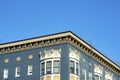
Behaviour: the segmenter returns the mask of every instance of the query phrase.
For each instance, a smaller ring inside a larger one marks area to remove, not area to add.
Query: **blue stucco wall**
[[[9,69],[9,73],[8,80],[40,80],[40,54],[39,56],[40,51],[48,50],[53,49],[60,49],[60,47],[62,51],[61,52],[61,61],[60,59],[61,64],[60,79],[63,80],[70,80],[70,77],[69,72],[70,74],[69,65],[69,48],[75,49],[76,51],[76,48],[69,44],[61,44],[59,45],[51,46],[40,48],[34,49],[23,51],[18,52],[14,53],[4,54],[6,55],[0,55],[0,80],[3,80],[3,71],[6,67],[7,68]],[[100,65],[100,64],[85,54],[84,52],[80,51],[81,58],[80,59],[80,80],[82,80],[82,69],[85,68],[86,68],[87,72],[87,74],[90,70],[93,74],[93,78],[94,76],[94,64]],[[33,65],[33,75],[29,76],[27,74],[27,68],[29,64],[32,65]],[[15,75],[15,68],[17,67],[21,67],[20,77],[16,78]],[[33,59],[31,60],[28,59],[28,57],[31,53],[33,55]],[[16,59],[19,55],[21,57],[21,61],[19,62],[16,61]],[[119,80],[120,77],[114,73],[113,74],[116,79],[117,80]],[[7,58],[9,59],[9,61],[6,65],[4,62],[4,59]],[[89,61],[92,65],[91,67],[88,65]],[[111,72],[110,70],[104,67],[104,70],[107,70]],[[87,62],[83,62],[83,59],[87,60],[85,61]],[[88,78],[87,76],[87,80],[88,80]],[[86,75],[88,76],[88,74]],[[94,80],[94,78],[92,79]]]

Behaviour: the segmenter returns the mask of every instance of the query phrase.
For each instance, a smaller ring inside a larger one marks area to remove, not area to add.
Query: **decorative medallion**
[[[29,57],[27,58],[32,59],[33,57],[33,55],[29,55]]]
[[[4,63],[8,63],[9,61],[9,59],[7,57],[4,61]]]
[[[16,61],[20,61],[21,59],[22,58],[18,56],[16,59]]]

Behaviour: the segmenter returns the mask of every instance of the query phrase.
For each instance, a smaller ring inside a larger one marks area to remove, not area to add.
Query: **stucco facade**
[[[87,43],[73,33],[69,31],[67,32],[59,33],[55,34],[38,37],[24,40],[13,42],[2,44],[0,44],[0,80],[120,80],[120,67],[112,61],[106,57],[97,50]]]

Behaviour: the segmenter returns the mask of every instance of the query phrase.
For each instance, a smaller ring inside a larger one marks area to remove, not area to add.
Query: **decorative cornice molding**
[[[31,39],[19,41],[5,44],[0,44],[0,54],[7,54],[15,52],[27,50],[32,49],[39,48],[43,47],[56,45],[60,44],[69,43],[77,48],[82,51],[89,56],[100,63],[102,65],[111,70],[117,74],[120,75],[120,67],[113,62],[107,58],[94,48],[81,39],[71,32],[65,32],[63,33],[56,34],[40,37]]]

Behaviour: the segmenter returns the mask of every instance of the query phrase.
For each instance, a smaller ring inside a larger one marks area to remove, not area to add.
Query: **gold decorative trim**
[[[4,63],[8,63],[9,61],[9,59],[7,57],[4,61]]]
[[[28,56],[29,59],[32,59],[33,57],[32,53],[31,55]]]
[[[21,61],[21,57],[18,56],[16,59],[16,61]]]
[[[51,35],[46,36],[32,39],[26,40],[15,42],[5,44],[1,44],[0,47],[0,54],[6,54],[10,53],[15,52],[26,50],[32,49],[39,48],[47,46],[51,46],[60,44],[69,43],[85,53],[86,54],[98,62],[102,65],[111,70],[117,74],[120,75],[120,67],[101,54],[101,53],[92,47],[84,41],[76,36],[76,35],[71,32],[66,32],[62,33]]]

